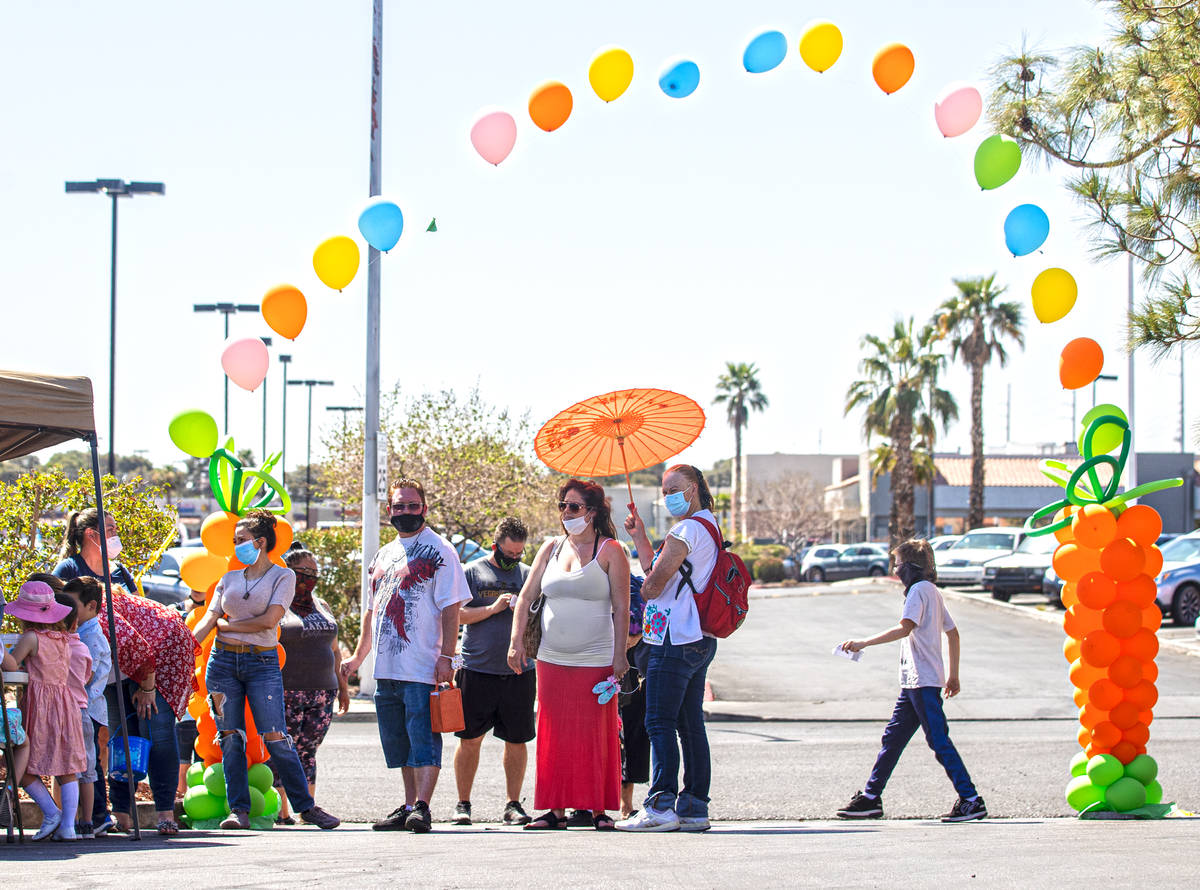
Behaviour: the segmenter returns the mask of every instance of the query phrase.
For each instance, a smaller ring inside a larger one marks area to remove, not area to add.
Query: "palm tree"
[[[960,359],[970,368],[972,377],[971,414],[972,474],[966,527],[970,529],[982,525],[984,517],[983,412],[983,392],[984,368],[995,357],[1002,368],[1006,364],[1007,356],[1003,341],[1008,340],[1024,348],[1022,308],[1019,303],[998,301],[1007,288],[995,288],[993,276],[952,280],[959,293],[943,302],[933,320],[940,337],[949,338],[952,358]]]
[[[957,405],[949,392],[932,384],[946,357],[933,349],[935,339],[925,331],[915,332],[912,318],[906,322],[898,319],[887,339],[872,335],[864,336],[861,343],[865,353],[860,363],[863,378],[853,382],[847,390],[845,410],[846,415],[860,406],[864,408],[863,429],[869,446],[873,436],[885,436],[891,449],[883,454],[883,463],[891,463],[889,529],[890,544],[893,548],[914,535],[914,486],[916,479],[914,456],[914,436],[927,442],[926,434],[940,422],[944,430],[957,416]]]
[[[755,364],[726,362],[726,369],[717,382],[717,394],[713,404],[725,404],[727,420],[735,434],[735,455],[732,474],[731,521],[731,539],[736,541],[739,528],[741,491],[745,481],[741,478],[742,430],[747,424],[750,410],[763,411],[768,405],[768,400],[762,390],[758,376],[759,372]]]

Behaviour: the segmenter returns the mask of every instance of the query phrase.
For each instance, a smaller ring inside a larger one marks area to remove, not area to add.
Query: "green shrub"
[[[781,560],[772,556],[765,556],[756,560],[753,571],[755,578],[765,583],[773,583],[782,581],[785,576],[784,566]]]
[[[743,561],[749,574],[750,573],[751,577],[756,577],[755,572],[755,566],[757,562],[757,557],[750,555],[743,555]]]
[[[338,623],[340,642],[352,650],[357,644],[361,621],[360,606],[361,596],[361,530],[353,527],[337,527],[333,528],[305,530],[298,533],[297,538],[316,555],[320,569],[320,576],[314,594],[329,604]]]

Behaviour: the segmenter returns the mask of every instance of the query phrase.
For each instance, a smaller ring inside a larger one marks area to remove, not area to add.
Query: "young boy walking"
[[[947,699],[959,693],[960,636],[937,586],[934,554],[927,540],[911,540],[898,546],[893,554],[899,578],[905,585],[905,600],[900,624],[868,639],[843,641],[839,648],[854,653],[867,647],[901,640],[900,694],[882,739],[882,746],[864,791],[858,792],[847,806],[837,811],[839,819],[879,818],[883,817],[882,792],[907,744],[920,726],[928,743],[956,789],[959,797],[950,812],[942,817],[942,822],[962,822],[985,818],[988,814],[950,737],[940,694],[943,686]],[[947,677],[942,660],[941,638],[944,631],[948,640],[950,669]]]

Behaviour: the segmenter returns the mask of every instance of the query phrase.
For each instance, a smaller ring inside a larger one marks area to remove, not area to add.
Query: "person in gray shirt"
[[[537,679],[530,662],[524,672],[516,675],[506,662],[512,626],[512,607],[530,570],[521,560],[529,531],[519,518],[507,517],[496,528],[492,553],[467,565],[464,570],[472,600],[460,608],[459,619],[464,628],[461,649],[464,666],[455,679],[462,692],[465,729],[455,734],[460,738],[453,762],[459,798],[453,823],[471,825],[470,797],[484,735],[490,730],[505,743],[503,758],[508,801],[501,817],[504,824],[523,825],[530,821],[519,800],[527,765],[527,743],[535,737],[534,705]]]

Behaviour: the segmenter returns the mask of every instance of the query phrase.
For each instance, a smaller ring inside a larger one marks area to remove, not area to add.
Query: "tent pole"
[[[93,432],[86,438],[90,446],[95,491],[102,564],[104,569],[102,581],[105,593],[105,603],[113,665],[118,666],[118,646],[110,573],[108,569],[107,537],[105,533],[105,518],[97,441]],[[133,840],[140,840],[140,828],[137,810],[136,787],[133,775],[123,691],[118,667],[117,672],[117,698],[121,733],[123,741],[133,829]]]

